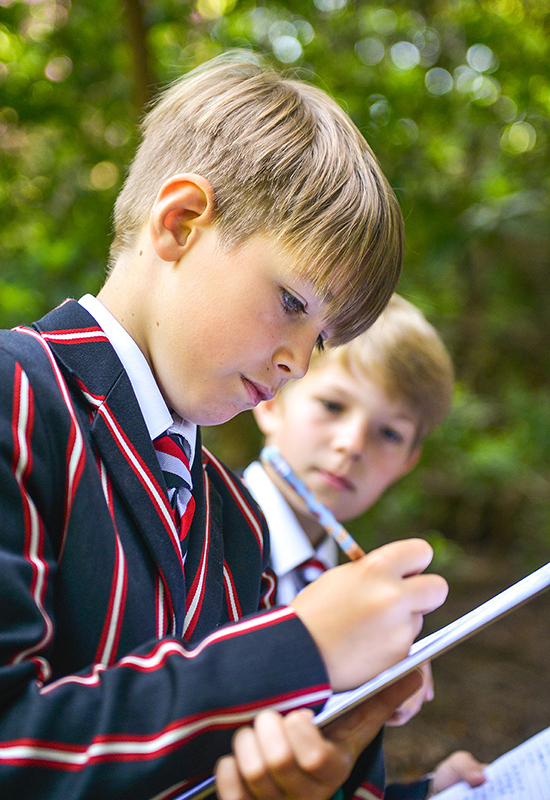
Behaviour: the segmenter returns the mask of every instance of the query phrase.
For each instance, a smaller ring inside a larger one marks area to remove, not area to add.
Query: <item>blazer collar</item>
[[[72,383],[73,391],[77,388],[91,408],[93,421],[91,427],[92,436],[112,480],[126,501],[128,513],[132,516],[161,572],[176,618],[177,632],[181,633],[185,611],[185,585],[181,555],[177,534],[171,518],[162,474],[154,448],[130,382],[111,344],[92,316],[77,301],[69,300],[48,314],[34,325],[49,344],[62,368],[66,379]]]

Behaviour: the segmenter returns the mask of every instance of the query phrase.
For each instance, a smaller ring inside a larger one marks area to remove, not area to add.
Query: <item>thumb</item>
[[[416,670],[391,685],[324,727],[324,734],[333,741],[340,744],[344,743],[352,749],[355,759],[373,739],[381,728],[394,712],[408,697],[419,689],[422,684],[422,674]]]

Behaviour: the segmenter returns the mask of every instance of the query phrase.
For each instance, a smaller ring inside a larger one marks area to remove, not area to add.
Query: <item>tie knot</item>
[[[304,586],[305,586],[318,578],[327,570],[327,566],[319,559],[315,557],[306,560],[296,567],[296,570]]]
[[[192,489],[192,481],[190,473],[189,453],[190,451],[189,445],[185,439],[181,435],[173,433],[165,433],[154,440],[154,444],[158,457],[161,469],[164,474],[168,488],[178,488],[185,485],[188,489]]]

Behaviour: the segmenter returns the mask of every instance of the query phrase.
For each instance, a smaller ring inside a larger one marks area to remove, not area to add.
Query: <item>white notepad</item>
[[[550,729],[549,727],[499,758],[485,768],[486,783],[479,787],[471,788],[462,782],[437,795],[437,800],[550,800]]]

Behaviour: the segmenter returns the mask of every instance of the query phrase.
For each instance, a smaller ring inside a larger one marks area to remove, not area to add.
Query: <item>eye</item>
[[[381,429],[381,433],[384,439],[390,442],[398,443],[398,444],[403,442],[403,436],[393,428],[386,426]]]
[[[294,315],[305,314],[306,310],[304,304],[287,290],[283,288],[281,290],[281,296],[283,308],[285,313]]]
[[[339,414],[343,412],[344,408],[343,404],[336,401],[329,400],[327,399],[319,398],[321,404],[329,413],[334,415]]]

